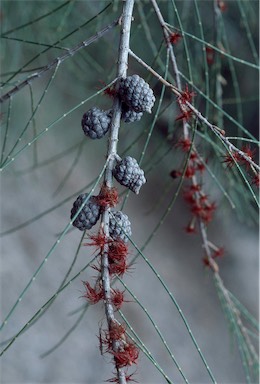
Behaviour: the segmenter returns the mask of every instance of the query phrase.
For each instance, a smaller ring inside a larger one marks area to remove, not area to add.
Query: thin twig
[[[94,35],[88,39],[80,43],[73,48],[67,50],[67,52],[63,55],[54,59],[53,61],[44,67],[39,71],[33,74],[28,77],[24,81],[17,85],[8,92],[3,95],[0,99],[1,103],[9,99],[13,95],[19,91],[25,86],[29,84],[34,80],[41,77],[43,74],[59,64],[60,64],[65,60],[71,57],[81,49],[86,47],[96,41],[118,24],[119,20],[120,19],[116,19],[110,24],[105,27]]]
[[[229,140],[225,135],[225,133],[222,129],[215,125],[209,122],[207,118],[200,113],[190,102],[185,100],[183,101],[186,105],[200,121],[210,128],[213,133],[224,143],[229,150],[237,153],[257,170],[260,171],[259,165],[255,163],[252,159],[234,145]],[[171,89],[171,90],[177,97],[181,97],[183,91],[179,89],[175,86],[166,80],[138,56],[129,48],[129,54],[138,62],[150,72],[162,83],[166,86]]]

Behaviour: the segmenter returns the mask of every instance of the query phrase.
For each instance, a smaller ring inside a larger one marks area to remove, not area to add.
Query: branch
[[[130,33],[134,0],[127,0],[124,5],[122,16],[120,20],[121,28],[121,33],[119,47],[119,51],[117,75],[118,78],[126,77],[128,65],[128,57]],[[113,179],[112,172],[115,158],[117,154],[118,132],[119,132],[121,113],[121,103],[118,97],[115,97],[113,107],[113,112],[110,129],[110,135],[108,144],[107,157],[109,159],[104,176],[104,185],[111,188],[113,184]],[[114,321],[114,310],[111,301],[111,292],[108,256],[108,246],[105,246],[101,258],[101,276],[103,288],[106,317],[109,329]],[[109,216],[110,208],[107,208],[102,215],[101,226],[106,236],[109,236]],[[122,368],[116,367],[118,379],[118,383],[125,384],[126,382],[125,374]],[[116,345],[113,345],[114,350],[116,353]]]
[[[200,113],[191,103],[187,101],[182,101],[194,114],[201,122],[208,126],[217,137],[228,147],[230,151],[233,151],[239,154],[243,158],[254,168],[259,171],[260,171],[259,165],[255,163],[252,159],[234,145],[229,140],[225,135],[225,131],[217,126],[209,122],[207,118]],[[138,62],[150,72],[162,83],[166,86],[171,89],[171,90],[177,97],[181,97],[183,91],[167,81],[159,74],[132,51],[129,48],[129,54]]]
[[[242,322],[239,311],[237,311],[230,298],[229,294],[224,285],[219,273],[219,267],[212,255],[208,238],[206,225],[200,216],[199,219],[199,225],[204,251],[206,254],[208,265],[213,272],[213,275],[217,282],[218,286],[225,298],[226,302],[232,313],[233,322],[234,320],[240,329],[249,350],[253,357],[257,355],[254,347],[245,331],[245,328]],[[244,158],[248,162],[249,162],[254,172],[259,168],[245,153],[237,148],[232,144],[229,141],[225,136],[225,132],[216,126],[211,124],[193,105],[183,98],[181,99],[189,109],[204,123],[213,131],[225,146],[227,146],[230,152],[234,151]],[[151,0],[157,16],[163,30],[165,41],[170,52],[170,56],[173,66],[176,83],[179,89],[171,88],[179,99],[178,91],[181,92],[181,83],[177,64],[173,49],[169,41],[169,32],[160,10],[157,4],[156,0]],[[217,83],[217,95],[221,103],[222,100],[221,85]],[[191,178],[191,182],[194,187],[199,184],[195,173]],[[187,129],[188,125],[183,122],[183,128],[184,138],[187,139],[188,135]],[[214,7],[217,20],[219,16],[219,9],[216,1],[214,1]],[[198,193],[195,193],[195,200],[198,205],[200,202]],[[192,143],[191,148],[195,151],[194,143]],[[237,329],[236,327],[235,330],[238,338],[239,337]]]
[[[87,40],[83,41],[73,48],[67,50],[67,52],[63,55],[54,59],[51,63],[42,68],[40,71],[33,74],[28,77],[22,82],[13,88],[8,92],[1,97],[0,98],[0,103],[1,103],[7,100],[16,93],[21,90],[24,86],[28,85],[37,78],[39,78],[46,72],[60,64],[65,60],[73,56],[81,49],[88,46],[99,39],[119,23],[119,18],[110,24],[105,27]]]

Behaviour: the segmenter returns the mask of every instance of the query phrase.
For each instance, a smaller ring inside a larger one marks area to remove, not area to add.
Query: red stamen
[[[113,354],[118,368],[121,368],[128,365],[130,366],[137,363],[137,361],[139,354],[139,349],[131,342],[124,346],[124,349],[121,350],[116,352],[112,351],[110,352]]]
[[[114,263],[109,264],[109,273],[117,275],[121,277],[129,268],[129,266],[127,264],[125,259],[122,259],[116,262],[112,262]]]
[[[186,178],[190,178],[194,176],[196,171],[195,167],[191,165],[188,165],[185,171],[184,177],[185,176]]]
[[[83,243],[84,246],[93,246],[100,249],[101,251],[105,248],[103,247],[110,242],[111,242],[104,233],[105,232],[101,229],[97,235],[89,235],[88,238],[93,241],[89,243]]]
[[[196,233],[195,222],[196,224],[195,215],[191,220],[189,224],[184,228],[186,232],[187,233],[189,234]]]
[[[182,114],[178,116],[175,120],[175,121],[182,120],[186,121],[190,120],[191,116],[192,118],[193,111],[189,110],[185,110],[187,111],[182,111]]]
[[[182,38],[182,35],[180,33],[176,32],[172,32],[169,37],[168,39],[169,43],[173,44],[177,44]]]
[[[103,207],[114,207],[118,204],[119,200],[118,192],[116,188],[114,187],[112,187],[110,188],[105,185],[104,184],[101,188],[99,195],[96,198],[98,204]]]
[[[219,257],[223,257],[225,252],[224,247],[220,247],[216,249],[213,254],[212,257],[215,258]]]
[[[108,96],[112,98],[114,98],[117,94],[117,92],[113,85],[109,87],[104,90],[103,93]],[[103,84],[102,85],[102,88],[107,85],[104,81],[100,80],[99,79],[99,83]]]
[[[189,152],[190,148],[192,144],[191,140],[188,138],[182,138],[184,139],[180,139],[176,144],[176,147],[180,147],[181,148],[183,152]]]
[[[186,84],[184,92],[183,90],[181,96],[179,96],[178,101],[184,104],[187,102],[191,102],[194,95],[195,97],[196,93],[192,91],[189,91],[188,85]]]
[[[108,254],[109,262],[112,263],[116,261],[120,261],[121,259],[125,259],[128,253],[128,247],[124,241],[120,239],[116,240],[118,241],[112,241],[109,245]]]
[[[254,184],[258,189],[260,185],[260,174],[256,174],[252,179],[252,184]]]
[[[198,162],[197,165],[196,170],[200,171],[201,173],[205,171],[206,167],[205,166],[202,162]]]
[[[120,309],[122,305],[125,300],[124,299],[124,291],[120,291],[119,289],[114,289],[112,293],[111,301],[114,306],[116,310],[118,310]]]
[[[91,304],[95,304],[99,302],[104,297],[103,294],[101,287],[97,287],[93,288],[91,286],[88,282],[83,282],[84,285],[86,289],[85,295],[84,293],[83,297],[86,298],[89,302]]]
[[[237,152],[233,152],[231,153],[233,154],[229,153],[225,156],[224,157],[223,163],[226,163],[228,169],[229,168],[233,167],[235,164],[236,161],[237,163],[241,162],[241,157]]]
[[[211,47],[206,47],[206,57],[208,65],[212,65],[214,61],[214,55],[215,53],[213,48]]]

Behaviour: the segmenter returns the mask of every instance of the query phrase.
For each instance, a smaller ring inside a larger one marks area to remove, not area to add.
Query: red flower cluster
[[[223,163],[227,164],[227,168],[231,168],[237,163],[240,165],[245,165],[248,172],[251,168],[252,169],[250,164],[248,160],[242,156],[242,154],[238,152],[233,151],[228,153],[227,154],[224,158]],[[256,151],[255,149],[251,149],[250,145],[246,145],[242,147],[241,152],[250,159],[252,160],[255,155]],[[252,184],[257,185],[255,186],[259,187],[259,179],[260,175],[255,172],[254,170],[254,174],[252,178]]]
[[[190,155],[186,169],[184,175],[185,178],[189,179],[193,177],[196,173],[197,171],[202,172],[205,170],[205,164],[201,161],[197,152],[195,149],[192,149]],[[179,147],[182,151],[186,153],[190,151],[192,144],[191,140],[188,138],[182,138],[177,142],[176,147]],[[174,178],[179,177],[177,176],[182,176],[183,171],[179,171],[173,170],[170,175]]]
[[[176,147],[178,147],[184,152],[189,152],[191,148],[192,143],[190,139],[188,138],[181,138],[181,140],[180,138],[176,144]]]
[[[108,239],[106,235],[105,235],[103,230],[100,230],[98,234],[96,235],[89,235],[88,238],[93,242],[87,243],[83,243],[84,246],[93,246],[97,248],[101,253],[103,250],[105,245],[109,243],[111,240]]]
[[[233,151],[224,156],[223,164],[224,163],[226,163],[228,168],[231,168],[236,162],[240,164],[241,165],[246,165],[248,168],[249,164],[248,162],[240,153]],[[248,158],[253,159],[253,158],[255,154],[255,150],[252,150],[249,145],[247,145],[242,147],[241,152],[243,152]]]
[[[107,353],[113,350],[113,343],[120,341],[121,343],[125,342],[126,338],[126,328],[124,325],[117,323],[119,322],[113,321],[115,322],[112,322],[109,330],[101,330],[100,328],[99,337],[99,345],[101,353],[102,354]]]
[[[212,222],[213,214],[216,209],[216,205],[213,201],[212,203],[208,200],[208,196],[204,194],[202,190],[200,185],[190,185],[190,187],[185,191],[183,195],[185,200],[190,206],[190,210],[192,214],[192,218],[189,224],[185,229],[187,233],[195,232],[195,222],[198,218],[202,220],[207,225],[211,220]]]
[[[118,275],[121,277],[129,268],[129,267],[126,260],[128,253],[128,248],[126,244],[120,239],[113,241],[109,244],[108,253],[109,267],[109,271],[111,275]]]
[[[187,84],[186,83],[185,89],[182,93],[180,97],[179,96],[178,100],[183,103],[187,102],[191,102],[193,97],[196,96],[196,93],[192,91],[190,91]]]
[[[184,173],[184,177],[190,181],[190,185],[184,190],[183,194],[184,200],[188,203],[190,210],[192,214],[191,220],[185,228],[186,233],[196,233],[196,227],[197,219],[202,220],[206,225],[212,220],[214,211],[216,210],[216,206],[214,202],[210,202],[208,196],[203,192],[202,185],[197,183],[196,178],[198,172],[201,173],[205,170],[205,165],[198,153],[195,147],[192,143],[189,137],[185,137],[178,140],[176,147],[181,149],[185,153],[191,152],[186,169]],[[174,178],[183,175],[183,171],[179,170],[174,170],[169,174]]]
[[[125,331],[125,327],[117,322],[113,322],[107,331],[103,331],[99,338],[100,342],[100,347],[101,353],[108,352],[114,356],[116,367],[120,368],[130,366],[136,363],[139,352],[138,348],[132,342],[128,340]],[[104,230],[100,230],[98,234],[89,236],[90,242],[83,244],[89,246],[93,246],[99,249],[99,257],[103,252],[107,252],[109,267],[109,272],[112,277],[121,276],[127,271],[129,267],[127,263],[128,247],[122,239],[114,240],[104,234]],[[95,286],[93,287],[87,282],[83,282],[86,290],[83,296],[90,304],[95,304],[105,299],[104,293],[101,282],[101,259],[98,257],[98,264],[91,266],[100,274],[97,278]],[[124,302],[126,302],[124,295],[125,292],[115,288],[111,288],[111,294],[110,299],[115,311],[119,310]],[[110,196],[110,190],[108,193],[104,193],[104,188],[101,194],[107,202],[106,196]],[[128,381],[130,381],[131,374]]]
[[[187,102],[191,103],[192,99],[196,94],[195,92],[189,91],[188,86],[186,83],[185,89],[178,98],[177,101],[179,105],[181,111],[181,115],[180,115],[175,119],[176,121],[181,120],[183,120],[188,121],[191,117],[193,113],[193,111],[187,106]]]
[[[96,247],[99,251],[99,257],[103,252],[105,247],[107,244],[107,251],[109,266],[109,271],[110,275],[114,276],[119,275],[118,276],[122,277],[127,270],[129,269],[129,265],[127,263],[128,247],[126,243],[121,239],[113,240],[105,235],[103,230],[99,230],[101,231],[96,235],[90,235],[89,238],[91,242],[82,244],[88,246],[92,246]],[[104,298],[100,286],[98,287],[92,288],[88,282],[83,282],[87,290],[84,296],[91,304],[95,304],[100,300]],[[114,305],[115,309],[119,309],[123,303],[124,299],[124,293],[116,289],[112,291],[112,296],[111,300],[113,305]],[[101,273],[101,262],[98,258],[98,265],[92,265],[92,268]],[[99,277],[96,281],[100,281]]]
[[[98,274],[94,287],[87,281],[83,282],[85,288],[85,292],[83,296],[90,304],[95,304],[102,300],[112,308],[114,312],[119,310],[125,301],[125,291],[112,287],[111,281],[118,276],[122,276],[129,269],[129,265],[127,264],[128,246],[123,240],[119,238],[115,240],[110,235],[105,233],[104,228],[101,223],[99,233],[88,235],[88,242],[82,244],[86,246],[94,246],[97,253],[96,262],[92,267]],[[114,364],[117,369],[121,368],[125,369],[125,377],[126,381],[134,381],[132,375],[127,373],[128,368],[137,362],[139,354],[139,350],[133,342],[126,336],[126,327],[122,325],[110,317],[108,320],[108,330],[100,331],[99,337],[100,349],[101,354],[106,353],[110,353],[113,357]],[[116,188],[103,184],[101,188],[98,196],[95,196],[96,202],[102,207],[102,211],[109,207],[114,207],[118,202],[118,193]],[[102,269],[106,263],[106,268],[105,272],[109,271],[110,283],[110,288],[108,293],[104,288],[102,278]],[[118,377],[107,380],[110,382],[118,382],[119,378]]]
[[[126,333],[126,327],[123,325],[115,321],[113,321],[110,326],[109,330],[100,330],[99,339],[100,343],[100,347],[101,353],[109,353],[113,355],[115,362],[117,368],[130,367],[134,364],[136,364],[139,356],[139,350],[135,344],[129,338]],[[132,375],[126,375],[126,381],[135,381],[131,379]],[[116,377],[106,381],[110,382],[118,382]]]
[[[124,345],[124,347],[116,352],[112,351],[116,362],[117,367],[121,368],[127,366],[131,366],[132,364],[136,364],[139,354],[139,350],[133,342],[129,342]]]

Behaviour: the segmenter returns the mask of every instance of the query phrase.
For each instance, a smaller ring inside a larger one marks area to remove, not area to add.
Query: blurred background
[[[92,141],[84,136],[81,127],[81,117],[93,105],[105,110],[111,108],[113,100],[102,93],[84,102],[116,77],[119,27],[115,27],[96,42],[61,63],[55,73],[55,67],[26,86],[1,105],[1,141],[3,168],[1,183],[1,319],[2,322],[46,256],[47,260],[2,329],[2,342],[15,335],[58,289],[76,254],[82,235],[77,229],[70,229],[53,250],[54,244],[69,222],[72,205],[78,195],[91,189],[104,164],[107,145],[107,139]],[[258,76],[255,68],[233,60],[232,56],[254,64],[258,42],[258,1],[224,2],[220,20],[214,16],[214,1],[182,1],[157,1],[167,22],[188,33],[174,48],[184,84],[185,78],[205,93],[206,70],[201,43],[193,37],[201,38],[201,20],[205,40],[213,45],[219,40],[232,59],[216,54],[213,64],[208,63],[210,86],[209,99],[217,103],[216,81],[221,81],[222,91],[220,113],[198,92],[194,103],[204,114],[208,104],[209,121],[221,124],[229,136],[252,138],[258,136]],[[85,301],[82,280],[94,281],[95,271],[89,267],[61,292],[47,312],[13,343],[1,358],[1,383],[101,383],[113,376],[110,356],[100,356],[98,336],[100,327],[106,324],[103,304],[91,305],[79,321]],[[199,234],[187,234],[184,229],[190,220],[189,208],[180,194],[167,217],[144,250],[145,255],[163,279],[177,301],[218,383],[242,383],[246,382],[236,337],[221,305],[211,271],[203,263],[204,252]],[[3,95],[33,73],[37,73],[56,58],[65,54],[67,50],[87,39],[120,16],[122,5],[120,1],[20,1],[1,2],[1,60]],[[217,151],[212,144],[217,139],[200,126],[196,143],[211,172],[203,174],[203,185],[206,192],[218,207],[208,230],[209,239],[224,250],[224,257],[218,260],[221,276],[227,289],[257,318],[259,293],[258,214],[252,194],[236,171],[223,165],[223,151]],[[183,157],[175,145],[181,134],[181,122],[174,122],[180,112],[175,100],[167,89],[142,163],[148,179],[138,196],[130,194],[123,209],[132,223],[132,240],[140,249],[159,223],[177,190],[178,181],[170,176],[171,171],[180,167]],[[140,255],[131,269],[124,277],[124,281],[153,318],[188,380],[193,383],[210,383],[210,378],[177,310],[160,282]],[[149,1],[136,1],[131,36],[131,49],[158,72],[164,74],[166,54],[161,28]],[[122,310],[131,325],[162,368],[174,383],[184,382],[144,310],[126,293],[127,301]],[[130,57],[129,74],[137,73],[148,81],[157,98],[151,115],[146,114],[137,124],[122,124],[119,137],[118,153],[140,158],[157,110],[162,86]],[[134,379],[141,383],[164,383],[165,379],[141,352]],[[81,246],[70,279],[87,264],[95,254],[93,248]],[[222,185],[236,206],[233,210],[217,184]],[[43,356],[68,333],[68,337],[53,352]],[[116,185],[121,193],[121,203],[125,196],[123,187]],[[137,253],[130,245],[130,259]],[[232,116],[234,122],[223,115],[223,111]],[[235,143],[240,149],[243,144],[238,138]],[[192,80],[189,71],[188,61],[192,69]],[[251,341],[257,351],[257,342]],[[173,74],[171,64],[168,71]]]

